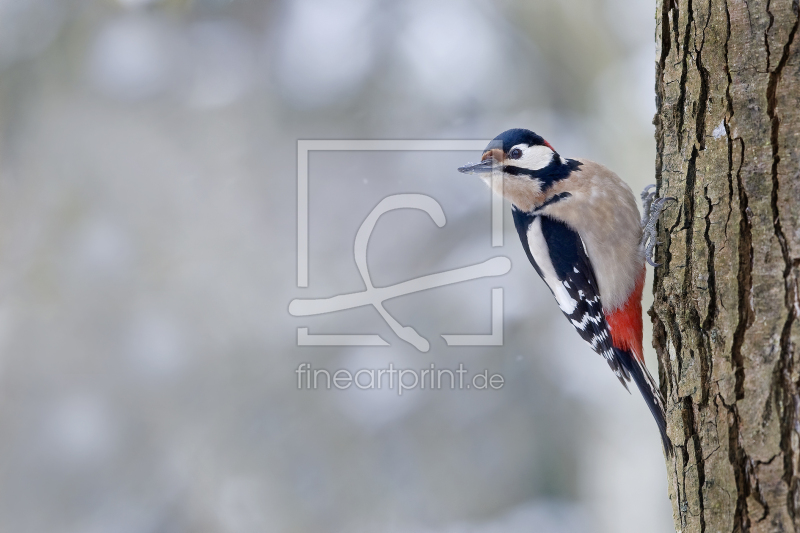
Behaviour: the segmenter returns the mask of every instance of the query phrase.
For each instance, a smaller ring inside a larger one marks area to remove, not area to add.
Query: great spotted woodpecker
[[[659,389],[646,367],[643,356],[642,294],[645,276],[645,261],[656,267],[650,257],[655,244],[655,224],[668,198],[656,198],[649,185],[642,194],[644,216],[641,220],[631,188],[613,172],[600,164],[588,160],[563,158],[540,136],[526,129],[511,129],[497,136],[484,151],[481,162],[458,168],[462,173],[478,173],[495,192],[511,202],[514,222],[526,255],[539,275],[549,287],[563,313],[593,350],[602,355],[624,387],[632,379],[643,396],[659,428],[665,452],[671,456],[672,446],[667,434],[664,405]]]

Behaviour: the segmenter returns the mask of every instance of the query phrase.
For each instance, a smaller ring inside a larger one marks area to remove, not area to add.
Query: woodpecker
[[[647,262],[656,267],[650,256],[655,245],[655,225],[665,203],[673,198],[656,198],[651,185],[641,194],[644,213],[641,220],[634,195],[630,187],[608,168],[590,160],[564,158],[542,137],[527,129],[512,129],[499,134],[485,149],[480,162],[460,167],[459,172],[478,174],[494,191],[511,202],[514,222],[524,250],[535,270],[548,286],[563,313],[593,350],[603,356],[625,389],[632,379],[643,397],[658,426],[666,455],[672,455],[672,445],[667,435],[664,404],[659,388],[645,366],[642,347],[643,335],[642,296]]]

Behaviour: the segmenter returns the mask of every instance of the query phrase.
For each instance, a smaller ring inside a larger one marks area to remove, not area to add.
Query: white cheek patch
[[[528,147],[524,147],[524,145],[519,145],[513,148],[520,148],[523,153],[522,157],[516,160],[508,160],[508,164],[526,168],[532,170],[538,170],[544,168],[550,164],[555,153],[547,146],[536,145]]]

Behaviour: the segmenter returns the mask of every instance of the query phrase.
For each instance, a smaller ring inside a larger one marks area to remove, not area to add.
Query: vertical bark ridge
[[[775,384],[778,404],[782,407],[782,422],[781,449],[783,453],[783,479],[789,489],[786,498],[786,506],[794,523],[796,514],[795,503],[798,497],[798,484],[791,446],[791,434],[797,424],[798,388],[792,380],[794,348],[791,341],[791,328],[796,317],[797,287],[793,271],[793,263],[782,226],[778,203],[779,182],[778,169],[781,158],[779,142],[780,117],[777,112],[776,90],[784,68],[789,58],[789,53],[795,37],[800,20],[797,3],[792,4],[795,20],[777,65],[770,73],[767,89],[767,113],[770,118],[771,130],[770,140],[772,151],[772,164],[771,171],[772,185],[771,204],[773,219],[774,233],[779,242],[785,266],[783,274],[785,289],[784,305],[787,309],[787,317],[782,330],[780,340],[780,357],[776,372]],[[768,54],[768,67],[770,58],[768,33],[774,23],[774,16],[767,5],[770,18],[770,25],[765,35],[765,44]]]

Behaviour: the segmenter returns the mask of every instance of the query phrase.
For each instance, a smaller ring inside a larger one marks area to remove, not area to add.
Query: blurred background
[[[488,139],[511,127],[532,128],[566,156],[591,158],[613,168],[637,193],[654,179],[654,4],[632,0],[463,0],[389,2],[384,0],[0,0],[0,531],[113,533],[202,532],[420,532],[657,533],[674,531],[658,430],[638,392],[628,395],[600,357],[584,346],[523,254],[506,205],[505,246],[491,248],[489,190],[474,176],[460,175],[455,168],[480,157],[478,152],[311,152],[309,288],[296,287],[297,139]],[[448,223],[440,229],[422,212],[395,211],[381,218],[369,244],[370,273],[378,287],[506,255],[513,262],[510,274],[422,292],[386,302],[388,311],[432,342],[424,354],[397,338],[371,307],[300,319],[287,313],[289,301],[364,290],[353,259],[353,238],[368,212],[385,196],[403,192],[428,194],[442,204]],[[298,390],[295,370],[303,361],[321,369],[458,367],[504,375],[503,389],[483,391]],[[446,347],[441,333],[489,333],[491,287],[505,288],[504,347]],[[298,327],[317,333],[379,333],[390,347],[299,347]],[[657,376],[649,329],[645,334],[648,365]]]

